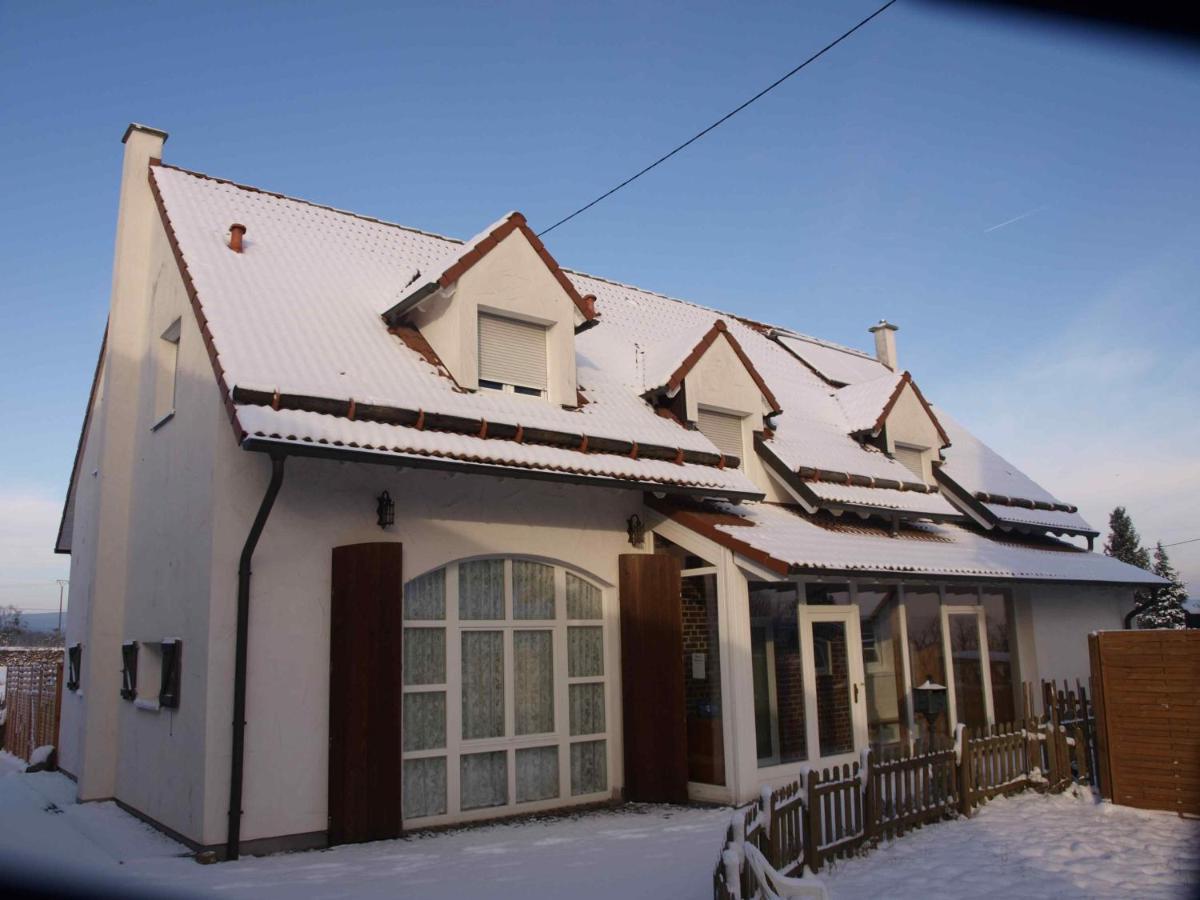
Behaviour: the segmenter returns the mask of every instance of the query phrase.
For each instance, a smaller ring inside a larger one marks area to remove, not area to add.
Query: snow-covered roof
[[[752,502],[736,505],[716,502],[693,507],[664,503],[652,504],[659,512],[781,574],[810,570],[910,574],[1028,580],[1104,582],[1118,584],[1158,584],[1162,581],[1151,573],[1100,554],[1088,552],[1051,538],[999,538],[956,523],[917,522],[904,524],[895,537],[887,527],[867,523],[845,514],[839,519],[823,513],[813,517],[793,509],[769,503]]]
[[[939,407],[936,414],[950,440],[950,446],[943,451],[945,460],[940,471],[966,492],[999,522],[1020,526],[1033,526],[1068,532],[1095,533],[1095,529],[1080,516],[1076,508],[1058,499],[978,439],[951,415]]]
[[[774,463],[814,486],[813,494],[839,506],[894,510],[909,516],[953,515],[955,510],[936,490],[915,485],[907,467],[851,435],[886,404],[903,378],[861,352],[557,266],[518,213],[509,213],[467,243],[157,164],[150,176],[213,350],[215,366],[245,438],[471,464],[557,472],[636,484],[679,486],[733,495],[762,496],[740,469],[723,469],[720,451],[702,433],[656,411],[644,394],[669,382],[704,344],[720,333],[728,336],[768,398],[784,409],[763,438]],[[456,277],[504,233],[521,228],[589,322],[575,339],[580,405],[569,409],[518,394],[464,391],[425,345],[380,320],[422,287]],[[230,252],[225,239],[233,221],[247,226],[242,253]],[[970,473],[969,453],[955,455],[953,472]]]
[[[871,356],[860,351],[779,329],[775,337],[784,346],[827,380],[836,384],[849,385],[871,380],[891,373],[890,369]]]
[[[875,432],[886,407],[891,402],[903,379],[903,374],[887,370],[884,374],[872,379],[845,386],[837,390],[835,395],[846,416],[852,433]]]

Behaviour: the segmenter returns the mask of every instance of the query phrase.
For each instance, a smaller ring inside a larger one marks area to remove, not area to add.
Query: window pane
[[[555,601],[554,570],[551,566],[524,560],[515,560],[513,564],[513,619],[555,619]]]
[[[604,685],[597,683],[569,685],[569,704],[570,732],[571,736],[603,733],[605,729]]]
[[[985,610],[989,660],[995,721],[1001,723],[1014,722],[1018,714],[1015,677],[1014,654],[1010,638],[1009,598],[1008,591],[985,590],[982,596],[982,604]]]
[[[712,566],[713,563],[688,551],[659,534],[654,533],[654,551],[656,555],[668,555],[679,559],[683,570]]]
[[[552,642],[552,633],[548,631],[514,631],[513,638],[514,670],[514,699],[515,729],[517,735],[546,733],[554,730],[554,682]]]
[[[459,565],[459,616],[465,620],[491,620],[504,618],[504,561],[497,559],[464,562]]]
[[[750,604],[757,754],[760,767],[807,759],[805,699],[797,614],[799,598],[796,585],[781,586],[754,582],[750,586]]]
[[[846,605],[850,603],[850,596],[849,585],[839,584],[822,584],[810,583],[805,586],[806,602],[811,605]]]
[[[461,756],[460,765],[461,789],[461,808],[464,810],[505,805],[508,801],[507,788],[507,768],[505,751],[486,752]]]
[[[445,748],[446,721],[446,700],[444,691],[405,694],[403,700],[403,750],[410,751]]]
[[[898,588],[887,586],[860,586],[857,595],[860,613],[863,665],[865,679],[869,741],[875,750],[897,745],[907,738],[907,713],[905,705],[906,692],[903,665],[902,647],[899,638]]]
[[[568,673],[570,677],[590,677],[603,675],[603,649],[602,628],[593,626],[568,627]]]
[[[515,750],[517,803],[548,799],[557,797],[559,792],[559,751],[557,746]]]
[[[597,587],[570,573],[566,574],[566,591],[567,615],[569,619],[602,619],[601,591]]]
[[[684,670],[689,780],[699,783],[725,785],[723,734],[721,702],[721,677],[716,574],[684,577],[681,582]]]
[[[606,743],[604,740],[573,743],[570,747],[571,771],[571,794],[575,796],[603,791],[607,788]]]
[[[462,656],[462,739],[472,739],[504,736],[504,682],[503,633],[499,631],[464,631],[461,636]]]
[[[406,760],[402,764],[403,771],[402,804],[404,819],[410,819],[425,816],[440,815],[446,813],[446,759],[442,757]]]
[[[953,664],[957,721],[973,728],[986,725],[986,715],[982,677],[982,667],[977,618],[975,614],[951,614],[948,618],[950,645]]]
[[[853,748],[851,708],[851,682],[849,672],[849,650],[846,626],[843,622],[813,622],[811,626],[814,660],[820,753],[824,756],[850,752]]]
[[[405,628],[404,632],[403,651],[403,661],[404,683],[408,685],[441,684],[446,683],[445,660],[445,628]]]
[[[978,589],[973,587],[948,586],[944,588],[944,596],[945,604],[955,606],[975,606],[979,604],[979,594]]]
[[[445,569],[441,568],[409,581],[405,586],[403,615],[406,620],[443,620],[445,616]]]
[[[936,589],[905,588],[904,599],[910,660],[912,668],[911,681],[914,692],[926,681],[945,688],[947,681],[944,666],[940,619],[940,598]],[[922,716],[916,716],[917,727],[921,737],[929,737],[931,731],[935,734],[948,734],[948,717],[942,712],[934,720],[930,728]]]

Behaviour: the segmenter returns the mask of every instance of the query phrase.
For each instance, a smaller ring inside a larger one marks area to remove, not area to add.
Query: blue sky
[[[1200,361],[1200,178],[1200,55],[1179,46],[956,12],[903,0],[880,18],[725,126],[619,194],[547,237],[562,264],[866,348],[868,326],[882,316],[898,323],[901,360],[929,396],[1103,529],[1112,505],[1127,504],[1146,541],[1200,538]],[[544,228],[739,103],[876,7],[874,2],[748,4],[676,3],[351,4],[24,4],[0,0],[0,307],[0,417],[0,603],[54,607],[67,561],[49,554],[107,309],[122,130],[133,119],[170,131],[165,158],[179,165],[447,234],[467,237],[513,207]],[[1195,590],[1200,588],[1199,542],[1172,551]]]

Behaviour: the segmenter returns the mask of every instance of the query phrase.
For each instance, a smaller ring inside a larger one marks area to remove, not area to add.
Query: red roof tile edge
[[[717,319],[709,330],[700,340],[669,378],[665,386],[671,391],[675,391],[719,336],[724,336],[771,408],[772,414],[779,414],[782,410],[777,400],[735,337],[729,332],[728,327],[723,320]]]

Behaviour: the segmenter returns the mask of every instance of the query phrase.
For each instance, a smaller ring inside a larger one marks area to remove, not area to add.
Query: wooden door
[[[329,841],[331,845],[393,838],[401,833],[402,597],[402,544],[389,542],[356,544],[334,548],[332,566],[329,725]]]
[[[665,555],[620,555],[619,565],[622,677],[622,701],[625,791],[626,799],[643,802],[686,802],[688,770],[681,596],[680,560]]]

